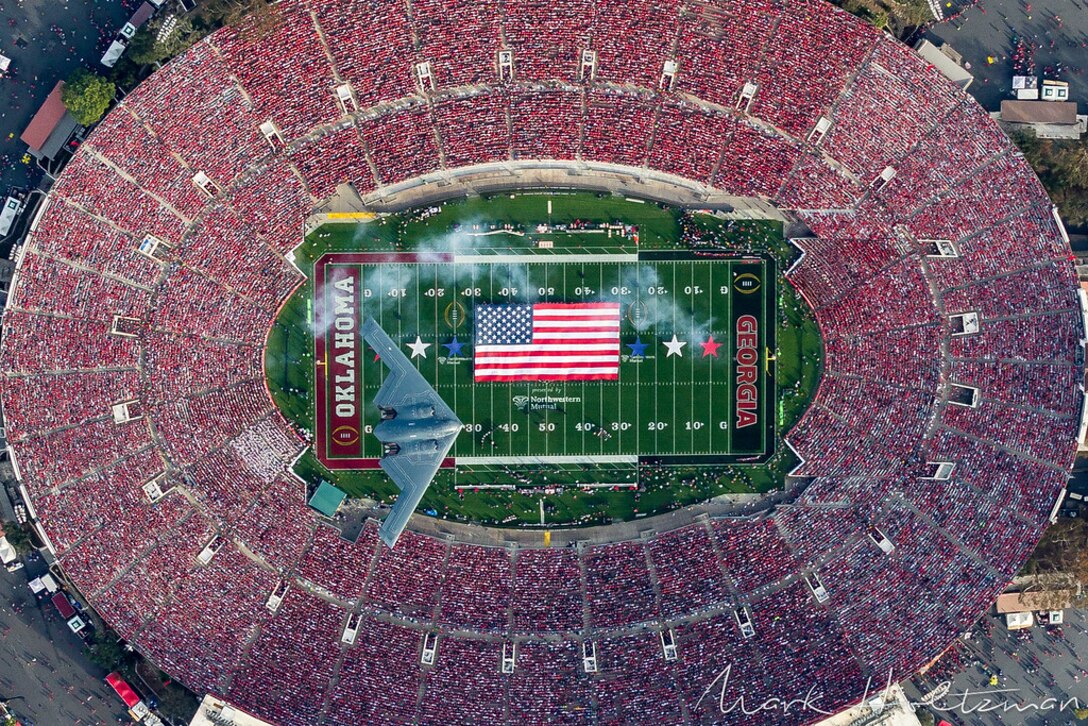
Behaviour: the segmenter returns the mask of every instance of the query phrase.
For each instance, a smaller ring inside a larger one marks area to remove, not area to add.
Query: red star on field
[[[714,341],[712,334],[706,342],[699,343],[703,348],[703,356],[704,358],[709,356],[718,357],[718,349],[722,344]]]

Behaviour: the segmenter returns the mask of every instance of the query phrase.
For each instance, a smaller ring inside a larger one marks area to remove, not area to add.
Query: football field
[[[369,316],[378,321],[465,424],[449,456],[461,465],[615,464],[655,462],[670,464],[757,461],[774,449],[775,367],[775,279],[774,260],[767,256],[698,257],[689,252],[646,252],[619,254],[546,254],[524,249],[515,254],[328,253],[315,262],[313,303],[307,313],[314,332],[316,454],[328,469],[372,469],[380,454],[380,443],[369,433],[380,419],[373,398],[387,370],[354,332]],[[613,303],[619,314],[618,370],[597,380],[484,380],[477,369],[478,317],[484,306],[498,305],[530,315],[537,305],[570,306],[589,303]]]

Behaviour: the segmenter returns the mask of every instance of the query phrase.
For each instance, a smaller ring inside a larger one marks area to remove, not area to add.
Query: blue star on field
[[[451,342],[442,345],[449,351],[449,356],[451,357],[460,355],[465,344],[459,341],[455,335]]]
[[[627,344],[625,345],[631,349],[631,357],[644,357],[648,344],[642,342],[640,336],[637,336],[634,343]]]

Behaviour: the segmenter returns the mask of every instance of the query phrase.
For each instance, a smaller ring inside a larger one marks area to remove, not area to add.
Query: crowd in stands
[[[675,3],[509,0],[367,4],[281,0],[279,22],[263,32],[244,22],[196,45],[130,93],[75,153],[21,251],[0,341],[0,388],[7,436],[20,477],[65,571],[124,639],[195,689],[220,693],[261,716],[281,723],[464,722],[641,721],[712,720],[719,700],[699,698],[728,665],[733,697],[802,696],[814,683],[832,708],[860,695],[865,674],[905,676],[935,655],[983,609],[1027,557],[1068,477],[1083,398],[1080,309],[1068,249],[1044,192],[1025,161],[982,110],[907,50],[820,0]],[[305,507],[305,485],[287,470],[305,443],[277,414],[265,388],[261,359],[268,327],[280,304],[304,278],[288,259],[313,208],[348,183],[362,196],[424,175],[471,165],[537,159],[614,163],[662,172],[788,207],[808,230],[789,278],[816,312],[825,344],[824,377],[811,407],[787,437],[808,485],[794,501],[758,516],[701,521],[632,541],[549,547],[477,545],[406,531],[393,551],[380,544],[373,520],[349,543]],[[345,116],[333,91],[349,82],[361,113]],[[949,315],[978,313],[978,332],[954,330]],[[435,88],[420,92],[416,63],[430,62]],[[954,384],[978,389],[977,401],[952,403]],[[932,461],[955,464],[947,480],[924,475]],[[582,50],[596,50],[596,75],[583,76]],[[499,78],[499,50],[512,51],[513,73]],[[268,120],[283,136],[270,143],[258,129]],[[114,417],[119,402],[131,402],[129,422]],[[340,642],[351,623],[359,625],[354,645]],[[425,641],[435,648],[434,664],[421,664]],[[739,94],[749,81],[757,87],[749,104]],[[210,561],[196,558],[213,541]]]
[[[593,40],[592,48],[597,52],[596,80],[652,88],[657,86],[661,78],[664,61],[668,58],[678,30],[681,2],[677,0],[631,0],[617,3],[598,3],[594,9],[591,36]]]
[[[413,46],[413,31],[409,24],[404,5],[393,0],[376,0],[363,11],[357,6],[341,3],[316,3],[316,16],[340,78],[351,84],[359,107],[364,108],[403,98],[415,92],[414,66],[420,57]]]
[[[577,553],[568,549],[559,549],[552,552],[538,549],[525,549],[517,552],[515,562],[515,573],[512,597],[514,616],[513,631],[526,633],[554,631],[575,631],[583,625],[581,582]]]
[[[107,162],[132,179],[142,188],[158,196],[181,216],[191,220],[199,214],[207,200],[192,182],[194,171],[181,163],[162,142],[159,138],[151,133],[145,125],[126,109],[109,115],[98,127],[93,150]]]
[[[725,140],[729,139],[737,122],[733,117],[720,113],[713,113],[693,104],[667,101],[662,106],[658,114],[656,134],[649,158],[649,165],[654,168],[689,179],[705,183],[709,181],[718,164]]]
[[[501,3],[496,0],[461,0],[454,2],[439,0],[416,0],[412,5],[412,21],[422,57],[430,61],[439,83],[446,86],[462,86],[483,83],[492,79],[495,71],[495,50],[499,45]]]
[[[227,696],[234,703],[249,711],[264,714],[276,722],[317,723],[323,700],[316,694],[323,694],[338,663],[338,645],[346,613],[339,607],[297,588],[291,588],[273,617],[266,619],[260,630],[260,636],[240,661],[242,666],[233,676]]]
[[[941,83],[939,71],[915,62],[911,50],[890,37],[882,37],[876,46],[871,61],[861,72],[836,106],[831,118],[833,127],[820,147],[864,182],[872,181],[889,164],[906,155],[913,145],[939,123],[959,101],[960,97],[949,84]],[[858,128],[866,128],[867,134],[857,134]]]
[[[714,186],[735,191],[738,195],[772,197],[777,194],[784,178],[793,167],[800,155],[796,142],[741,121],[736,125],[723,150],[723,159],[713,180]]]
[[[666,618],[699,611],[714,606],[727,599],[728,589],[710,531],[702,527],[686,527],[654,538],[647,546],[659,585],[662,616]],[[692,571],[700,572],[700,577],[690,577]]]
[[[676,53],[680,66],[675,89],[723,107],[734,107],[744,83],[755,81],[763,53],[776,23],[773,3],[768,0],[751,0],[743,3],[731,4],[707,2],[689,4],[681,18]]]
[[[510,592],[512,580],[510,552],[501,548],[469,546],[451,548],[440,596],[442,606],[440,622],[450,627],[474,628],[482,630],[507,630],[509,622]]]
[[[254,105],[254,112],[264,120],[271,120],[283,134],[290,138],[296,138],[315,126],[330,122],[340,115],[332,89],[335,84],[331,68],[309,12],[304,6],[296,3],[283,5],[274,28],[263,28],[256,20],[229,28],[214,36],[213,44],[226,60],[228,68],[247,92]],[[277,53],[264,52],[269,47],[277,48]]]
[[[44,216],[35,232],[29,236],[26,247],[59,260],[68,261],[141,286],[152,286],[162,273],[162,267],[147,256],[136,253],[141,240],[134,234],[127,234],[117,229],[112,219],[108,222],[95,217],[57,197],[50,197],[49,214]]]
[[[581,52],[590,48],[591,27],[596,5],[590,0],[550,0],[546,4],[535,0],[512,0],[504,4],[503,26],[506,44],[513,53],[516,75],[519,80],[536,81],[554,79],[566,82],[576,81],[580,76]]]
[[[594,160],[637,167],[645,163],[653,129],[653,121],[657,104],[653,101],[648,101],[634,94],[629,96],[612,93],[591,92],[587,100],[587,111],[584,123],[584,147],[594,150]]]
[[[151,294],[148,290],[135,287],[54,258],[29,253],[24,256],[21,271],[25,284],[14,291],[10,301],[13,306],[26,311],[45,315],[112,323],[114,316],[140,317],[149,306]],[[35,295],[36,290],[51,289],[51,296]]]
[[[482,94],[469,97],[457,97],[435,105],[436,127],[443,142],[443,150],[447,166],[457,167],[475,164],[501,162],[510,159],[510,136],[505,102],[499,94]]]
[[[270,152],[271,148],[258,129],[267,120],[257,113],[246,93],[235,83],[226,62],[205,42],[176,58],[163,69],[156,83],[141,84],[126,99],[125,105],[129,111],[145,122],[171,151],[179,155],[194,172],[202,172],[221,187],[227,185],[255,161]],[[284,63],[284,47],[272,45],[283,68],[293,68],[295,63]],[[196,128],[204,133],[193,133]]]
[[[640,542],[622,542],[614,544],[591,548],[583,557],[585,576],[585,597],[588,602],[592,624],[601,628],[620,626],[658,617],[656,599],[648,565],[646,551]]]
[[[871,27],[858,23],[849,13],[821,0],[799,0],[788,4],[778,16],[774,30],[764,49],[755,80],[758,87],[751,110],[754,115],[770,122],[796,137],[801,137],[810,131],[821,114],[842,92],[849,77],[869,54],[879,36]]]

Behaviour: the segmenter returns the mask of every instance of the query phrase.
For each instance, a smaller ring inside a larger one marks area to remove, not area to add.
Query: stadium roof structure
[[[1079,295],[1066,233],[1040,182],[1003,132],[973,100],[900,43],[823,1],[682,3],[602,0],[588,13],[557,5],[411,2],[358,6],[329,0],[281,0],[282,22],[262,33],[224,28],[173,60],[129,94],[81,146],[49,195],[20,262],[0,342],[0,391],[13,462],[42,534],[72,582],[132,646],[199,693],[214,692],[270,723],[321,723],[558,720],[583,713],[603,722],[722,721],[718,696],[702,697],[729,671],[726,699],[789,701],[818,689],[825,712],[857,701],[868,679],[904,678],[942,651],[992,603],[1031,552],[1065,490],[1081,419],[1086,297]],[[776,206],[810,231],[788,278],[814,309],[827,347],[823,379],[811,408],[784,439],[801,460],[792,500],[743,519],[697,519],[683,511],[629,525],[640,536],[616,542],[618,529],[577,530],[578,546],[543,547],[510,541],[447,521],[435,537],[410,523],[393,552],[380,548],[375,520],[350,544],[309,509],[290,466],[305,444],[275,410],[263,378],[259,354],[280,304],[304,279],[287,259],[314,209],[348,183],[370,211],[443,199],[459,193],[555,183],[664,199],[756,199]],[[126,393],[141,399],[143,418],[115,423],[108,407]],[[978,332],[953,335],[949,316],[978,313]],[[760,723],[814,720],[796,711],[759,715]],[[149,234],[164,242],[161,258],[137,252]],[[127,337],[110,333],[115,316],[136,320]],[[978,391],[969,405],[949,399],[954,389]],[[164,495],[151,502],[143,487],[158,477]]]
[[[323,515],[330,518],[334,517],[339,508],[347,496],[344,492],[326,481],[322,481],[309,501],[309,506],[319,512]]]

